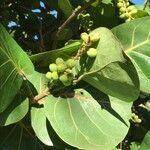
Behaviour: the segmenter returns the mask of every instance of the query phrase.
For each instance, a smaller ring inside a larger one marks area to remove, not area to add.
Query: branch
[[[42,99],[46,97],[50,94],[49,88],[47,88],[43,91],[41,91],[43,92],[37,95],[32,99],[32,103],[37,103]]]
[[[84,10],[88,8],[94,1],[95,3],[95,0],[89,0],[89,2],[88,2],[82,7],[78,8],[75,10],[73,12],[68,18],[58,29],[58,30],[55,35],[53,45],[52,44],[52,49],[56,49],[57,44],[58,40],[58,39],[60,32],[62,32],[67,25],[79,15],[77,14],[79,14]]]

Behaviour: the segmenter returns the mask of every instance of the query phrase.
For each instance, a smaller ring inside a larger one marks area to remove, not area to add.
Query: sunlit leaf
[[[19,90],[22,84],[24,78],[26,78],[26,75],[31,74],[32,74],[34,68],[33,67],[32,63],[25,52],[21,49],[21,48],[12,38],[7,32],[5,28],[0,24],[0,96],[1,94],[0,103],[0,112],[4,111],[12,101],[15,96]]]
[[[135,65],[136,68],[140,79],[140,89],[145,92],[149,93],[150,91],[150,27],[149,29],[150,21],[150,17],[142,17],[144,18],[137,19],[133,21],[120,25],[116,27],[112,30],[114,34],[115,34],[122,44],[125,52],[131,59]]]
[[[131,103],[128,103],[106,95],[101,93],[97,90],[91,89],[93,91],[92,96],[87,92],[85,90],[79,89],[73,98],[57,98],[50,96],[49,100],[45,101],[44,107],[46,115],[52,126],[56,132],[60,137],[62,139],[67,143],[80,149],[87,149],[108,150],[114,148],[119,142],[123,140],[123,139],[127,133],[129,128],[129,124],[128,120],[130,116]]]

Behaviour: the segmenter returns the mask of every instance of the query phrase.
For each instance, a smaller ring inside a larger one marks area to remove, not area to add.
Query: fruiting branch
[[[52,48],[55,49],[56,49],[57,44],[59,35],[70,22],[75,19],[78,15],[79,14],[84,10],[88,8],[92,3],[96,1],[97,0],[90,0],[90,1],[86,3],[87,4],[82,7],[79,7],[73,11],[73,12],[68,18],[58,29],[57,33],[55,35],[53,44]]]

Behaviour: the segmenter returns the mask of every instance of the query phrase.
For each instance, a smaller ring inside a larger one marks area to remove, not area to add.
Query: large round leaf
[[[46,117],[44,111],[42,107],[42,105],[38,107],[34,106],[31,109],[31,123],[32,127],[35,132],[36,136],[45,144],[49,146],[53,146],[53,144],[49,136],[46,123]],[[33,84],[35,89],[36,89],[37,93],[38,94],[42,93],[46,88],[47,86],[47,82],[46,78],[44,74],[41,74],[37,72],[33,72],[35,73],[29,77],[29,81]],[[47,99],[45,98],[43,99],[41,99],[45,101]]]
[[[82,89],[79,89],[73,98],[69,98],[65,99],[61,98],[56,98],[52,96],[49,96],[49,100],[45,101],[44,107],[46,115],[52,126],[56,132],[60,137],[62,139],[67,143],[80,149],[88,149],[109,150],[114,148],[118,143],[122,141],[127,133],[129,128],[129,124],[128,120],[130,116],[131,103],[128,103],[115,98],[104,94],[92,89],[93,98],[89,93]]]
[[[126,101],[132,101],[136,99],[137,99],[139,92],[139,82],[136,70],[135,69],[129,58],[123,53],[122,46],[120,43],[108,28],[99,28],[89,33],[94,36],[94,34],[95,34],[100,37],[100,39],[96,48],[97,50],[97,55],[95,59],[86,58],[81,58],[80,63],[78,67],[79,72],[81,72],[81,78],[96,88],[104,92],[105,93]]]
[[[149,93],[150,91],[150,27],[149,29],[150,23],[150,16],[146,17],[144,17],[118,26],[116,27],[112,30],[114,34],[115,34],[122,44],[125,52],[131,59],[135,65],[136,68],[140,79],[140,87],[142,91],[147,92]]]
[[[0,103],[0,112],[4,111],[12,101],[15,96],[19,90],[22,84],[23,80],[27,74],[31,74],[32,73],[34,68],[33,67],[32,63],[25,52],[23,52],[23,51],[20,47],[12,38],[7,32],[4,27],[0,24],[0,96],[1,94]]]

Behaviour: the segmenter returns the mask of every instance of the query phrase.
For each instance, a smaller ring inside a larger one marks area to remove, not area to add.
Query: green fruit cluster
[[[119,9],[119,13],[120,17],[121,18],[125,19],[126,22],[130,21],[134,19],[134,15],[137,13],[137,9],[132,5],[129,4],[128,0],[118,0],[117,5]]]
[[[134,113],[132,113],[131,118],[131,120],[135,123],[141,123],[143,121]]]
[[[71,84],[73,80],[74,76],[72,72],[72,70],[75,66],[76,65],[76,61],[72,58],[67,60],[68,61],[65,61],[61,58],[57,58],[55,62],[56,63],[53,63],[49,65],[49,69],[50,71],[46,73],[46,78],[50,80],[51,81],[58,81],[58,80],[62,82],[65,86],[67,86],[71,85]]]

